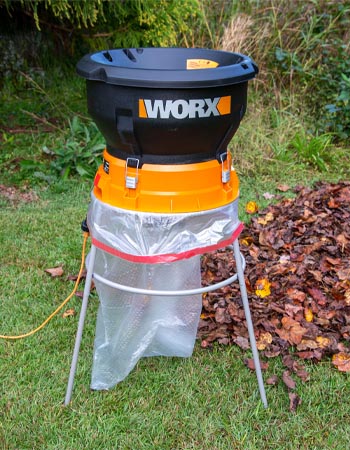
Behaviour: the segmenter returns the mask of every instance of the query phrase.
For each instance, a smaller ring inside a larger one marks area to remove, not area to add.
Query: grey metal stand
[[[249,304],[245,283],[244,276],[245,261],[240,252],[238,239],[236,239],[232,245],[236,262],[237,273],[231,277],[223,281],[210,286],[196,289],[172,291],[154,290],[150,290],[127,286],[112,282],[98,275],[93,273],[96,254],[96,247],[92,244],[89,260],[82,304],[72,360],[65,398],[64,405],[70,404],[72,394],[79,353],[89,297],[91,288],[92,276],[97,280],[113,288],[128,292],[147,295],[162,296],[172,295],[181,296],[193,295],[213,291],[232,283],[238,279],[248,330],[258,384],[262,402],[265,408],[267,407],[267,402],[259,358]]]
[[[70,403],[71,399],[77,365],[82,336],[86,314],[91,287],[93,271],[95,260],[96,252],[96,248],[93,244],[91,247],[90,256],[84,289],[83,298],[78,327],[73,354],[70,371],[64,404],[66,406]]]

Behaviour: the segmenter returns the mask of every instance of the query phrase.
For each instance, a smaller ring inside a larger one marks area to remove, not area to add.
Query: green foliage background
[[[311,167],[321,171],[344,170],[350,132],[350,3],[324,0],[299,2],[267,0],[128,0],[113,1],[93,0],[0,0],[0,96],[1,104],[0,129],[10,151],[0,156],[0,161],[13,162],[16,137],[7,135],[8,130],[18,129],[18,125],[30,128],[46,121],[65,131],[58,142],[43,142],[43,152],[34,152],[34,160],[26,154],[14,168],[16,180],[23,173],[26,179],[32,171],[41,179],[51,180],[53,176],[81,175],[90,176],[95,167],[93,160],[103,142],[90,122],[82,99],[83,82],[74,75],[75,64],[85,53],[109,48],[153,46],[173,46],[217,48],[249,55],[256,61],[260,69],[259,77],[250,84],[248,113],[235,138],[238,162],[242,168],[247,167],[248,173],[264,174],[260,158],[270,160],[270,167],[298,162],[304,171]],[[254,135],[256,139],[245,140],[243,133]],[[76,135],[85,136],[88,128],[89,139],[77,139]],[[72,133],[72,122],[76,131]]]

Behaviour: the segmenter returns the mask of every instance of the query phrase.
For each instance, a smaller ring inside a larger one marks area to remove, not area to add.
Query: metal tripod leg
[[[96,251],[96,247],[92,244],[90,253],[86,279],[84,290],[83,298],[79,321],[76,337],[74,350],[71,365],[70,371],[64,404],[66,406],[70,403],[71,399],[77,365],[80,347],[86,314],[91,287],[92,278],[94,265],[95,261]]]
[[[261,399],[265,408],[267,408],[267,402],[259,358],[251,316],[246,288],[239,247],[238,239],[236,239],[233,244],[233,247],[240,289],[247,324],[251,348],[252,349],[253,357],[255,368]]]

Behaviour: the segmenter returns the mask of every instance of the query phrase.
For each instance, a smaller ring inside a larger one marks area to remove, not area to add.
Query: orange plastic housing
[[[230,155],[223,164],[215,160],[192,164],[172,165],[143,164],[142,168],[127,167],[126,161],[112,156],[104,151],[104,162],[99,168],[95,177],[93,193],[99,200],[110,205],[129,210],[158,213],[175,213],[194,212],[221,207],[235,200],[239,194],[239,182],[236,172],[231,166],[231,160]],[[222,181],[222,172],[230,172],[230,179],[226,182]],[[135,188],[126,187],[126,177],[135,184]]]

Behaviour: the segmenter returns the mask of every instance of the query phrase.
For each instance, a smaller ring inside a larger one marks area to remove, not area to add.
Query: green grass
[[[79,315],[63,318],[61,313],[43,330],[32,337],[14,342],[0,341],[1,370],[0,375],[1,396],[0,405],[0,449],[7,449],[155,449],[297,449],[346,449],[350,438],[348,424],[350,417],[347,400],[350,387],[349,375],[338,372],[327,360],[317,365],[307,364],[311,380],[305,384],[298,382],[297,392],[303,400],[296,413],[290,413],[288,394],[282,382],[275,386],[266,386],[269,408],[265,411],[260,400],[255,375],[246,368],[243,361],[251,352],[245,354],[237,347],[214,347],[213,351],[203,350],[198,344],[191,359],[157,357],[142,359],[126,380],[108,392],[89,392],[97,298],[93,295],[88,311],[72,402],[66,409],[63,403]],[[50,189],[39,191],[40,199],[35,203],[11,205],[3,200],[1,212],[0,300],[2,320],[0,333],[13,334],[25,332],[40,324],[67,296],[73,285],[65,277],[78,271],[82,240],[79,223],[85,215],[89,199],[89,184],[67,181],[63,186],[58,183]],[[264,379],[276,373],[281,378],[283,368],[280,359],[270,360]],[[64,277],[52,279],[43,269],[63,265],[65,273]],[[76,297],[66,306],[79,311],[81,300]],[[244,184],[244,190],[253,193],[257,187]]]

